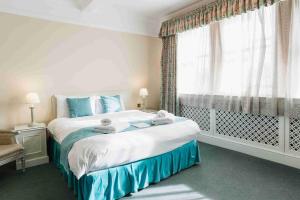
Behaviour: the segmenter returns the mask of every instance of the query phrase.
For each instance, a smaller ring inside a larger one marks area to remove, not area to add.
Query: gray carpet
[[[157,184],[151,186],[137,193],[132,194],[124,198],[127,200],[157,200],[161,199],[166,200],[244,200],[300,200],[300,170],[288,167],[232,151],[201,143],[201,147],[202,164],[188,169]],[[75,199],[71,190],[68,189],[65,181],[56,168],[51,164],[28,168],[25,174],[17,172],[13,169],[14,165],[7,165],[0,168],[0,200],[58,200],[63,199],[70,200]]]

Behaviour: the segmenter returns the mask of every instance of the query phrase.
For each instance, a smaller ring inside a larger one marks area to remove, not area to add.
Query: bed
[[[193,120],[183,119],[171,124],[147,127],[148,128],[135,129],[112,134],[97,134],[86,137],[79,140],[74,143],[68,152],[66,158],[69,168],[64,167],[62,163],[62,155],[65,153],[64,142],[68,136],[79,130],[85,130],[98,125],[103,118],[108,118],[122,122],[147,121],[153,118],[154,114],[142,112],[137,110],[128,110],[119,112],[96,114],[89,116],[75,118],[59,117],[51,121],[48,126],[48,130],[50,134],[49,145],[49,153],[53,163],[59,168],[67,180],[68,186],[74,190],[78,200],[102,200],[118,199],[125,196],[130,193],[136,192],[152,184],[156,183],[192,166],[200,163],[200,154],[197,139],[197,135],[200,131],[198,126]]]

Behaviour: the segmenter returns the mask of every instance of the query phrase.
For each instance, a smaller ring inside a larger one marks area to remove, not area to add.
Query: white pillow
[[[81,98],[90,97],[91,108],[93,115],[96,113],[95,110],[96,100],[96,96],[70,96],[58,95],[54,95],[54,96],[56,99],[56,117],[58,118],[62,118],[64,117],[69,118],[69,112],[67,103],[66,99],[69,98]]]
[[[95,114],[100,114],[104,113],[104,112],[100,99],[101,96],[115,96],[113,95],[101,95],[99,96],[94,96],[95,100]],[[122,110],[125,110],[125,105],[123,100],[122,95],[120,95],[120,99],[121,105]]]

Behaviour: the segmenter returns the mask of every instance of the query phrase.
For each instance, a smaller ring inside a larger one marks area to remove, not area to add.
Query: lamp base
[[[142,100],[141,110],[143,111],[146,110],[147,105],[145,104],[147,104],[146,99],[146,97],[143,97]]]

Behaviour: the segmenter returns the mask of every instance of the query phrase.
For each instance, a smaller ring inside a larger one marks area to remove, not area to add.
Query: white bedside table
[[[17,142],[17,143],[22,144],[25,150],[25,163],[26,168],[29,167],[47,163],[49,162],[49,158],[47,154],[46,133],[46,125],[42,123],[41,123],[36,126],[32,127],[30,127],[27,125],[18,125],[14,127],[14,131],[17,132],[16,138]],[[17,169],[21,169],[21,164],[22,163],[18,162],[16,163]]]

